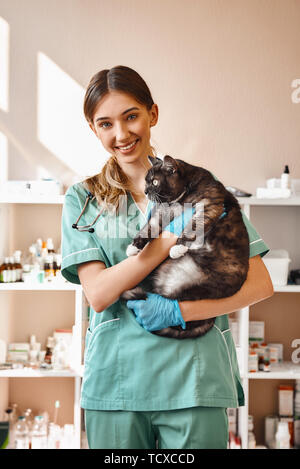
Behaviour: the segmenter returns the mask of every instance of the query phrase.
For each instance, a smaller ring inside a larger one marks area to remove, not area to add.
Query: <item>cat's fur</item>
[[[163,160],[147,157],[152,165],[146,176],[145,192],[148,198],[156,203],[150,219],[135,237],[127,249],[127,255],[137,254],[149,241],[160,234],[166,224],[163,220],[167,212],[171,220],[182,212],[184,205],[188,203],[195,207],[198,202],[197,210],[177,241],[176,245],[171,248],[169,257],[165,260],[137,287],[122,294],[120,299],[146,299],[146,291],[179,301],[223,298],[232,296],[240,289],[246,279],[249,266],[249,239],[237,199],[218,181],[206,169],[192,165],[166,155]],[[179,326],[169,327],[153,333],[160,335],[180,339],[202,336],[214,326],[215,318],[186,322],[186,331]],[[204,230],[204,241],[200,242],[195,230],[195,223]],[[200,201],[205,212],[198,211]],[[226,208],[226,215],[220,218]]]

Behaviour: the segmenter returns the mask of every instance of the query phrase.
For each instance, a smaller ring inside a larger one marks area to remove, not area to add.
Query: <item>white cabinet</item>
[[[0,370],[0,411],[4,410],[10,402],[17,402],[21,399],[21,411],[24,406],[32,408],[34,412],[43,409],[48,411],[51,421],[53,417],[55,400],[60,400],[59,424],[73,423],[75,427],[75,435],[74,448],[80,448],[81,436],[81,425],[80,392],[83,363],[84,337],[86,322],[87,305],[81,286],[63,282],[56,283],[46,283],[38,284],[18,283],[0,284],[0,338],[8,342],[28,342],[30,333],[35,335],[45,348],[47,337],[51,335],[56,328],[66,328],[70,329],[75,326],[73,330],[76,343],[73,359],[74,366],[72,370],[53,371],[45,371],[29,369],[9,370]],[[53,198],[41,197],[36,200],[16,197],[0,198],[0,212],[2,231],[0,238],[0,256],[10,255],[16,249],[26,252],[29,246],[39,237],[45,239],[52,237],[57,248],[60,244],[61,216],[64,196],[57,196]]]
[[[239,338],[241,349],[241,364],[240,368],[246,400],[246,406],[239,408],[239,432],[242,439],[242,447],[247,449],[248,435],[248,414],[254,415],[254,430],[259,444],[264,444],[264,417],[270,414],[278,414],[277,385],[286,383],[290,384],[296,379],[300,379],[300,364],[293,363],[291,357],[293,349],[291,344],[293,340],[300,337],[300,286],[294,285],[278,286],[274,285],[274,294],[271,298],[237,312],[236,315],[239,322]],[[248,198],[238,198],[241,207],[270,249],[278,249],[282,248],[287,250],[291,259],[290,269],[300,268],[300,252],[299,241],[300,219],[300,197],[292,197],[288,199],[258,199],[254,197]],[[270,372],[262,372],[248,373],[248,352],[249,320],[259,320],[264,321],[267,335],[266,342],[279,342],[284,343],[284,358],[282,364],[272,368]]]

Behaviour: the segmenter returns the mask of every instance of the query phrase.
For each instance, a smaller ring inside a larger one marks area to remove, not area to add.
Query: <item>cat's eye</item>
[[[158,184],[158,180],[157,179],[153,179],[152,184],[155,186],[159,185]]]

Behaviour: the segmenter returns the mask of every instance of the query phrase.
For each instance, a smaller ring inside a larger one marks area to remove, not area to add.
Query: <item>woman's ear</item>
[[[157,104],[154,103],[150,111],[150,127],[155,126],[157,124],[158,120],[158,115],[159,113]]]

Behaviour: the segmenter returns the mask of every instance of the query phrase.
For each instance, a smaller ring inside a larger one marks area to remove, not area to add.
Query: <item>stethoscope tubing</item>
[[[88,232],[92,233],[95,231],[93,227],[93,226],[96,222],[105,209],[100,210],[100,211],[93,221],[93,222],[87,225],[78,226],[78,223],[85,211],[90,200],[91,201],[96,197],[90,192],[88,192],[85,202],[80,214],[75,223],[72,224],[72,228],[75,229],[80,232]]]

